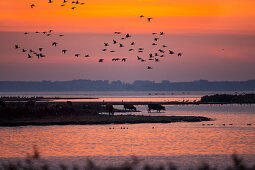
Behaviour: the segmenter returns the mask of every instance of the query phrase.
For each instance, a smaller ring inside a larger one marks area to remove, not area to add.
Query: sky
[[[108,80],[118,80],[129,82],[136,80],[148,80],[159,81],[163,80],[178,81],[190,81],[202,79],[213,81],[239,81],[255,79],[255,53],[254,49],[255,39],[255,13],[253,9],[255,5],[255,0],[121,0],[85,0],[83,5],[72,4],[70,0],[62,6],[63,0],[53,0],[53,3],[48,3],[48,0],[10,0],[6,1],[0,0],[0,81],[8,80],[12,81],[69,80],[77,79]],[[31,59],[27,58],[28,51],[22,52],[23,47],[26,51],[31,49],[37,52],[39,47],[43,48],[42,53],[47,57],[38,59],[33,54]],[[149,61],[149,53],[157,53],[162,55],[157,49],[165,50],[164,57],[155,56],[160,62]],[[127,58],[126,62],[113,62],[111,58]],[[54,30],[50,36],[46,36],[41,32]],[[124,40],[120,39],[128,33],[132,36]],[[137,60],[137,56],[141,57],[147,61],[143,62]],[[157,33],[164,32],[164,35],[152,35],[153,32]],[[169,49],[177,53],[172,55],[168,54]],[[52,47],[52,42],[58,42],[57,47]],[[143,53],[138,53],[138,48],[144,48]],[[61,53],[64,48],[68,50],[66,54]],[[113,45],[113,39],[118,40],[117,44]],[[124,44],[123,48],[118,47],[119,43]],[[19,49],[14,48],[15,44],[20,45]],[[97,62],[100,58],[105,60],[101,63]],[[148,16],[152,18],[151,22],[147,21]],[[120,31],[120,35],[114,34],[115,31]],[[105,42],[109,43],[108,47],[103,46]],[[135,42],[135,46],[131,46],[130,42]],[[182,57],[176,54],[182,52]],[[89,58],[83,57],[89,53]],[[76,52],[81,56],[75,57]],[[127,51],[134,47],[134,51]],[[110,50],[117,51],[110,54]],[[154,42],[155,37],[160,39]],[[141,19],[139,15],[145,15]],[[102,51],[105,47],[108,51]],[[153,47],[152,43],[158,44]],[[71,7],[76,7],[73,11]],[[23,32],[28,32],[27,36]],[[63,37],[58,36],[63,33]],[[148,66],[153,68],[148,70]],[[31,4],[35,5],[32,9]],[[165,49],[162,45],[166,45]]]

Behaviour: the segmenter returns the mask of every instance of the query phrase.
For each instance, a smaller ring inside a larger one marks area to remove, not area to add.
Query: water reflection
[[[216,120],[211,122],[187,123],[153,124],[137,124],[131,125],[127,124],[121,125],[94,125],[72,126],[33,126],[10,128],[0,127],[0,149],[1,147],[0,157],[25,157],[27,152],[31,152],[33,144],[37,145],[43,156],[127,156],[131,155],[150,156],[195,155],[230,154],[235,152],[241,154],[255,154],[255,122],[254,105],[250,106],[246,105],[243,112],[221,112],[218,107],[224,108],[230,106],[205,106],[201,110],[193,108],[188,112],[186,107],[193,107],[191,106],[175,107],[167,106],[167,110],[162,113],[151,113],[150,115],[156,114],[165,115],[198,115],[210,117]],[[145,106],[138,106],[143,111],[137,114],[148,114]],[[235,106],[231,106],[238,108],[242,106]],[[253,124],[249,127],[247,123]],[[224,127],[223,123],[227,124]]]

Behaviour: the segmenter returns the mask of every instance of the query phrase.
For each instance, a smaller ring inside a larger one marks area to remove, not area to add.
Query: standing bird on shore
[[[152,69],[152,67],[148,66],[147,69]]]
[[[122,58],[122,62],[126,62],[126,59],[128,58]]]
[[[64,53],[64,54],[68,51],[64,49],[63,51],[62,49],[62,53]]]
[[[32,58],[33,57],[29,54],[28,53],[28,58]]]
[[[31,4],[30,6],[32,9],[35,5],[36,4]]]
[[[100,63],[101,61],[102,63],[104,59],[99,59],[98,63],[99,62]]]
[[[39,51],[42,51],[43,49],[44,48],[39,48]]]
[[[131,45],[135,45],[135,42],[131,42]]]
[[[182,56],[182,53],[179,53],[176,55],[181,56]]]
[[[152,19],[153,18],[147,18],[147,19],[149,23]]]
[[[52,3],[54,1],[50,0],[48,2],[48,3]]]
[[[121,34],[121,32],[114,32],[114,34]]]
[[[73,10],[77,7],[73,7],[71,9]]]
[[[104,46],[109,46],[109,44],[108,43],[104,43]]]
[[[77,57],[81,54],[75,54],[76,58]]]
[[[115,40],[113,40],[113,44],[116,44],[118,42]]]
[[[143,15],[138,16],[141,18],[142,18],[145,16]]]
[[[23,53],[27,51],[28,50],[22,49],[22,51]]]
[[[15,45],[15,49],[21,48],[17,45]]]

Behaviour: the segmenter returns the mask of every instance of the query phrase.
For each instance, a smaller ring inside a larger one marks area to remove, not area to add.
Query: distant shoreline
[[[117,124],[130,124],[151,123],[164,123],[185,122],[195,122],[208,121],[212,121],[212,119],[206,117],[198,116],[152,116],[130,115],[118,115],[114,116],[102,115],[77,116],[73,116],[69,115],[71,116],[58,117],[50,118],[39,120],[28,120],[30,119],[25,120],[5,121],[0,122],[0,127],[6,127],[27,126],[40,126],[61,125],[96,125]]]

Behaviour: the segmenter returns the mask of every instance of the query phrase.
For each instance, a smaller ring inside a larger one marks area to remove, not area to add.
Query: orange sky
[[[162,30],[171,33],[224,33],[247,34],[255,34],[255,13],[253,9],[255,2],[254,0],[170,0],[124,0],[120,1],[114,0],[86,0],[84,5],[72,5],[70,0],[64,7],[60,7],[62,0],[56,0],[50,5],[47,0],[22,0],[10,0],[8,1],[0,1],[0,31],[30,31],[47,29],[51,28],[63,32],[91,32],[100,33],[111,32],[115,30],[120,30],[129,31],[133,33],[148,33],[152,31],[157,31]],[[142,14],[153,18],[152,22],[148,23],[145,19],[140,19],[138,16]],[[32,3],[36,5],[33,9],[29,8]],[[71,10],[71,6],[77,6],[77,9]]]

